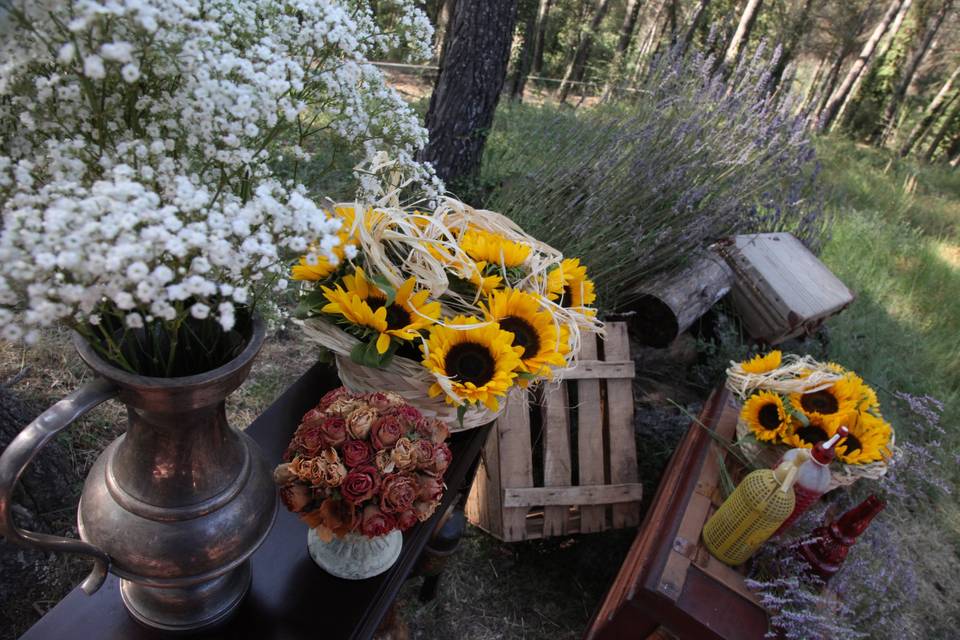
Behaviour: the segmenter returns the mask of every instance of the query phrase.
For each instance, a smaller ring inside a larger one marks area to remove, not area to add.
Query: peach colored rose
[[[396,528],[396,520],[392,515],[385,513],[378,507],[374,505],[368,505],[363,509],[360,527],[362,534],[368,537],[376,537],[384,535],[390,532]]]
[[[380,508],[385,512],[393,514],[400,513],[412,507],[413,503],[420,493],[420,489],[415,478],[411,474],[405,473],[388,474],[382,481],[380,493]]]
[[[416,444],[406,437],[401,437],[396,443],[391,451],[391,458],[399,470],[408,471],[415,469],[418,462],[418,449]]]
[[[396,465],[392,457],[392,449],[382,449],[377,451],[374,458],[377,469],[382,473],[389,473],[395,470]]]
[[[373,392],[365,395],[365,401],[373,408],[379,410],[385,410],[394,407],[400,406],[405,404],[404,398],[398,394],[393,392]]]
[[[400,437],[404,435],[406,431],[402,422],[398,417],[391,415],[387,415],[380,418],[371,428],[370,437],[371,442],[376,449],[381,449],[392,447]]]
[[[312,462],[313,458],[307,458],[297,455],[288,465],[288,470],[293,474],[301,481],[309,484],[313,484],[314,472]]]
[[[423,501],[430,502],[441,500],[444,488],[443,482],[439,479],[430,475],[417,474],[417,481],[419,488],[418,498]]]
[[[435,512],[439,503],[435,502],[417,501],[414,505],[414,510],[416,511],[418,520],[422,522],[428,520]]]
[[[373,450],[367,442],[360,440],[348,440],[343,445],[341,450],[345,464],[350,468],[369,462],[373,456]]]
[[[418,434],[436,444],[443,442],[449,437],[449,429],[445,422],[437,419],[425,418],[417,424],[416,430]]]
[[[321,399],[317,407],[320,411],[327,411],[331,405],[338,401],[351,401],[356,397],[344,387],[339,387],[325,394]]]
[[[435,455],[435,448],[432,442],[425,438],[421,437],[420,439],[416,440],[414,444],[416,449],[416,459],[418,467],[425,468],[432,466]]]
[[[377,420],[379,416],[378,412],[374,409],[369,407],[358,407],[351,412],[346,420],[347,428],[351,436],[359,440],[366,440],[373,425]]]
[[[273,476],[274,481],[278,486],[282,486],[293,483],[298,478],[297,474],[292,471],[290,463],[284,463],[279,465],[274,469]]]
[[[379,488],[379,478],[380,474],[374,466],[364,464],[349,471],[340,486],[340,490],[345,500],[355,504],[371,499],[375,496]]]
[[[345,418],[356,409],[360,407],[365,406],[363,402],[352,395],[351,397],[346,397],[338,398],[328,406],[326,410],[328,414],[338,415]]]
[[[347,474],[347,469],[341,461],[337,453],[334,449],[327,449],[322,452],[320,456],[313,461],[314,467],[314,484],[323,485],[330,487],[339,487]]]
[[[281,501],[288,510],[295,513],[301,512],[312,501],[313,495],[309,487],[301,484],[289,484],[280,488],[279,492]]]

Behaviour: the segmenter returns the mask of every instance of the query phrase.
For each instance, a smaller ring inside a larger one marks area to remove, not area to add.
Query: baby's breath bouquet
[[[306,141],[316,150],[345,145],[370,156],[384,149],[421,182],[433,181],[428,168],[412,159],[427,137],[413,112],[365,59],[376,51],[403,46],[427,55],[431,27],[411,0],[381,1],[377,15],[390,17],[389,30],[378,23],[368,5],[350,0],[0,0],[0,212],[3,218],[0,240],[0,330],[4,339],[34,341],[40,328],[61,322],[79,332],[111,363],[141,375],[168,376],[192,374],[219,366],[237,354],[256,308],[268,302],[270,291],[286,288],[287,260],[300,254],[333,261],[341,220],[326,215],[297,180],[279,181],[271,167],[279,155],[307,160]]]

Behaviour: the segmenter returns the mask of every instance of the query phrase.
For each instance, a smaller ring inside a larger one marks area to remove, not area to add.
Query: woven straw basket
[[[784,354],[782,367],[760,374],[745,372],[739,363],[732,363],[727,372],[726,386],[742,402],[757,390],[768,390],[784,396],[794,393],[812,392],[831,386],[840,376],[809,356]],[[737,428],[738,446],[751,461],[758,466],[769,468],[775,465],[790,448],[785,445],[767,445],[747,437],[750,433],[749,426],[738,418]],[[877,480],[887,472],[889,460],[858,465],[847,465],[835,461],[830,467],[831,479],[829,490],[851,485],[861,478]],[[895,434],[891,432],[891,439],[888,447],[896,458]],[[806,377],[799,376],[802,371]]]
[[[500,399],[498,412],[493,412],[482,405],[472,405],[464,415],[462,425],[457,418],[457,408],[445,402],[443,394],[433,398],[429,397],[428,390],[436,380],[419,362],[396,356],[385,368],[375,368],[359,365],[351,360],[350,352],[359,341],[331,323],[319,318],[310,318],[299,322],[306,337],[334,353],[340,379],[343,385],[352,392],[361,393],[376,391],[391,391],[397,393],[425,416],[442,420],[449,426],[451,432],[455,432],[480,427],[496,419],[506,406],[506,398]]]

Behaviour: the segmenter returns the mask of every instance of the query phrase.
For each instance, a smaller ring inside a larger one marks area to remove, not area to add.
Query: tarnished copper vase
[[[81,587],[88,593],[97,591],[109,570],[121,578],[121,594],[128,611],[143,624],[164,630],[181,631],[201,629],[221,623],[237,606],[249,589],[251,578],[249,558],[265,538],[275,518],[277,502],[270,466],[252,439],[226,422],[225,398],[243,383],[264,340],[264,325],[257,321],[245,350],[228,364],[203,374],[176,378],[151,378],[130,374],[108,364],[81,338],[74,341],[80,356],[99,376],[46,411],[18,435],[0,458],[0,531],[9,541],[46,549],[84,553],[93,557],[96,565]],[[114,397],[127,405],[129,428],[98,457],[85,482],[78,513],[81,541],[38,534],[15,528],[10,511],[10,497],[15,481],[42,446],[63,428],[101,402]]]

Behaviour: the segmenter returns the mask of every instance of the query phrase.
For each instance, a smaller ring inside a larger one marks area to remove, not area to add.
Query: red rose
[[[354,504],[370,499],[376,494],[379,487],[379,474],[376,468],[370,465],[363,465],[350,470],[339,487],[342,495],[344,499]]]
[[[378,507],[374,505],[368,505],[363,509],[360,529],[361,533],[368,537],[376,537],[384,535],[397,528],[396,520],[392,515],[385,513]]]
[[[298,454],[308,458],[316,457],[327,446],[321,433],[319,424],[313,423],[308,424],[302,423],[297,429],[294,435],[291,443],[291,447],[294,451],[294,457]]]
[[[388,415],[380,418],[373,426],[370,433],[370,438],[373,445],[376,449],[382,449],[393,446],[405,432],[403,424],[398,417],[392,415]]]
[[[409,405],[406,404],[393,407],[385,411],[385,415],[392,416],[398,419],[402,424],[404,434],[408,431],[415,431],[418,423],[423,420],[422,414],[415,408]]]
[[[349,400],[353,399],[353,394],[348,391],[345,387],[340,387],[328,392],[322,397],[316,409],[322,412],[326,411],[332,404],[341,399]]]
[[[435,477],[421,474],[417,474],[417,482],[419,486],[419,490],[418,499],[423,501],[430,502],[439,501],[442,496],[444,487],[442,481]]]
[[[421,467],[421,469],[437,475],[441,475],[445,472],[452,460],[452,454],[448,446],[444,443],[440,443],[434,446],[434,454],[432,462]]]
[[[404,405],[405,401],[401,395],[391,392],[372,392],[364,396],[366,403],[374,409],[383,410]]]
[[[347,440],[342,447],[342,453],[343,459],[348,468],[353,468],[369,461],[373,455],[373,451],[367,443],[361,440]]]
[[[434,443],[438,444],[446,440],[449,435],[449,430],[447,426],[443,421],[436,419],[425,418],[417,424],[416,430],[418,434]]]
[[[398,514],[412,507],[414,501],[420,493],[420,489],[415,478],[410,474],[405,473],[389,474],[382,481],[380,497],[380,507],[385,513]]]
[[[301,484],[290,484],[280,488],[279,493],[281,500],[286,508],[290,511],[296,513],[301,512],[312,500],[313,494],[310,488]]]
[[[417,465],[421,468],[425,468],[430,466],[433,464],[435,455],[435,446],[431,441],[425,438],[419,438],[414,444],[416,451]]]
[[[419,521],[416,510],[412,508],[396,515],[397,527],[400,531],[405,531],[414,525]]]
[[[304,416],[298,433],[302,430],[301,440],[304,447],[315,448],[318,437],[322,444],[320,448],[340,446],[346,439],[346,422],[342,416],[326,414],[314,408]],[[307,452],[311,457],[317,454]]]

